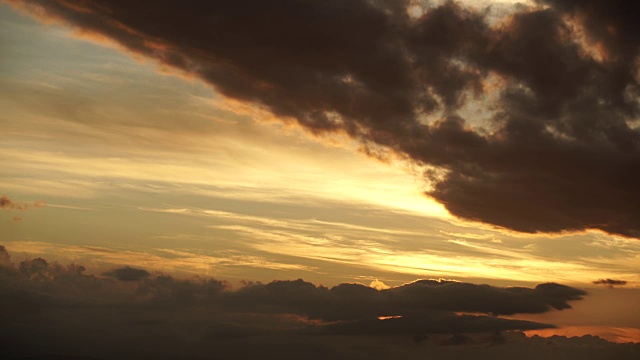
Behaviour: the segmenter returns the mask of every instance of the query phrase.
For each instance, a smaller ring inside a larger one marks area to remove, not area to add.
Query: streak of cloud
[[[614,286],[622,286],[627,285],[627,281],[623,280],[620,280],[607,278],[605,279],[601,279],[594,281],[593,280],[593,284],[600,285],[605,285],[613,287]]]

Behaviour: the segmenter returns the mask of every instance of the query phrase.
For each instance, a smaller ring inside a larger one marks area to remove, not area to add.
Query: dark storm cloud
[[[139,269],[126,266],[127,267],[120,268],[105,272],[102,275],[114,278],[121,281],[138,281],[150,276],[149,272],[143,269]]]
[[[600,285],[604,285],[613,286],[617,285],[618,286],[623,286],[627,284],[627,281],[623,280],[619,280],[607,278],[605,279],[601,279],[594,281],[593,280],[593,284]]]
[[[226,96],[262,106],[284,119],[292,119],[312,133],[343,132],[364,143],[365,149],[386,148],[412,161],[439,169],[426,175],[432,186],[428,194],[444,204],[453,215],[531,233],[581,230],[592,228],[631,237],[640,237],[640,142],[638,92],[640,75],[638,13],[632,1],[567,1],[539,0],[539,7],[523,7],[500,23],[488,23],[489,12],[475,12],[451,1],[430,9],[418,19],[408,16],[406,1],[341,0],[264,2],[259,0],[193,1],[186,8],[181,1],[90,0],[72,4],[67,1],[11,1],[84,30],[106,36],[132,51],[201,78]],[[493,114],[485,123],[460,110],[471,101]],[[498,79],[492,89],[490,78]],[[493,93],[495,101],[484,99]]]

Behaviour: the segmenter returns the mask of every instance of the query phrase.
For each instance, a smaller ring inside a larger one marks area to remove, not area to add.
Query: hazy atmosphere
[[[218,358],[393,359],[637,359],[640,355],[640,64],[640,14],[632,1],[543,0],[527,1],[313,0],[255,1],[0,0],[0,307],[0,357],[12,359],[214,359]]]

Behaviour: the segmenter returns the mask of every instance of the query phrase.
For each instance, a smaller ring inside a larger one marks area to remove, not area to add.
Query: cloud
[[[368,286],[377,290],[381,290],[390,288],[390,286],[389,286],[382,281],[375,279]]]
[[[0,246],[0,265],[7,266],[9,266],[11,257],[5,246],[1,245]]]
[[[29,204],[24,202],[18,202],[14,201],[6,195],[3,195],[0,199],[0,208],[11,211],[12,210],[24,211],[29,209]],[[41,208],[46,206],[46,202],[40,200],[33,203],[34,208]],[[12,221],[21,221],[23,218],[16,216],[12,218]]]
[[[433,313],[435,314],[412,317],[401,317],[384,320],[369,319],[315,326],[305,329],[304,333],[328,335],[375,335],[406,334],[463,333],[473,333],[496,332],[518,329],[523,330],[532,330],[553,328],[553,325],[517,320],[508,320],[485,316],[459,316],[448,313]]]
[[[620,343],[626,343],[633,342],[640,343],[640,328],[632,327],[596,326],[561,326],[563,327],[537,330],[526,331],[526,335],[539,335],[545,337],[549,337],[553,335],[557,335],[571,337],[579,337],[587,335],[600,337],[600,338]]]
[[[430,186],[427,194],[440,202],[455,216],[530,233],[596,229],[630,237],[640,236],[638,217],[640,160],[638,38],[638,26],[631,3],[622,0],[599,2],[539,0],[537,6],[515,6],[506,18],[496,19],[494,14],[450,2],[431,7],[419,18],[408,16],[406,1],[327,1],[301,2],[293,0],[267,4],[258,0],[193,2],[188,10],[177,12],[172,4],[159,5],[154,1],[92,0],[79,7],[65,1],[9,1],[15,4],[64,22],[83,32],[110,38],[129,51],[204,80],[225,96],[266,108],[283,121],[294,122],[314,134],[344,133],[361,142],[367,152],[376,153],[378,148],[389,150],[408,160],[432,168],[425,176]]]
[[[580,300],[586,293],[581,290],[562,285],[550,283],[537,285],[534,289],[520,287],[504,288],[451,281],[420,280],[394,288],[378,290],[359,284],[341,284],[332,288],[317,287],[311,283],[299,279],[294,281],[274,281],[265,285],[260,284],[240,289],[228,299],[230,307],[239,309],[260,307],[265,312],[284,313],[293,313],[327,321],[354,320],[370,318],[374,319],[380,316],[412,316],[429,315],[434,311],[467,312],[497,315],[508,315],[528,313],[543,313],[553,309],[560,310],[572,308],[567,301]]]
[[[600,285],[605,285],[612,286],[616,285],[623,286],[627,284],[627,281],[623,280],[619,280],[607,278],[605,279],[601,279],[594,281],[593,280],[593,284]]]
[[[501,307],[509,311],[548,311],[582,295],[580,290],[556,284],[543,284],[533,288],[506,288],[442,281],[420,281],[380,291],[361,284],[342,284],[329,289],[303,281],[276,281],[266,284],[249,282],[234,291],[227,282],[196,277],[184,280],[128,267],[115,269],[112,276],[85,275],[85,268],[77,264],[63,265],[40,258],[26,260],[14,267],[6,249],[0,245],[0,300],[2,328],[0,332],[1,353],[4,359],[58,355],[69,359],[72,355],[103,358],[142,357],[163,357],[200,358],[213,356],[244,359],[259,356],[285,358],[400,358],[424,358],[425,347],[431,352],[440,352],[441,345],[483,344],[466,350],[478,355],[489,348],[496,348],[476,358],[511,359],[514,349],[501,353],[499,345],[514,347],[523,352],[545,354],[544,341],[527,338],[516,330],[542,330],[554,325],[483,315],[458,315],[449,308],[469,310],[479,307],[490,313]],[[633,347],[612,344],[598,338],[586,339],[575,345],[569,339],[557,337],[553,341],[567,349],[563,354],[573,356],[577,350],[587,348],[602,357],[613,352],[620,359],[633,358]],[[379,314],[400,314],[387,320],[378,320]],[[421,347],[408,349],[403,340]],[[118,281],[118,277],[132,279],[138,281]]]
[[[149,272],[143,269],[139,269],[126,266],[127,267],[120,268],[105,272],[102,275],[115,278],[120,281],[138,281],[150,276]]]
[[[144,303],[167,307],[206,306],[225,309],[230,312],[264,314],[290,314],[319,321],[351,321],[365,319],[376,319],[381,316],[396,316],[404,318],[435,315],[456,317],[455,312],[501,315],[545,312],[571,308],[568,302],[582,299],[585,291],[558,284],[541,284],[533,288],[507,288],[440,280],[421,280],[400,286],[378,290],[362,284],[345,283],[329,288],[301,280],[276,280],[266,284],[250,282],[233,292],[228,282],[196,277],[189,280],[180,280],[164,274],[152,274],[146,270],[127,266],[105,272],[99,277],[84,274],[85,267],[75,264],[66,266],[40,258],[21,261],[15,269],[10,262],[10,254],[2,247],[2,265],[8,269],[9,279],[15,286],[36,291],[41,296],[51,296],[61,301],[83,302],[90,298],[93,303],[98,287],[111,291],[116,299],[127,299],[136,304]],[[116,300],[111,296],[100,300],[105,304]],[[69,291],[68,286],[74,287],[74,291]]]
[[[28,208],[28,204],[24,203],[19,203],[15,202],[8,197],[7,195],[3,195],[0,199],[0,208],[8,210],[27,210]]]
[[[45,259],[39,258],[28,260],[22,261],[19,265],[19,272],[29,277],[38,276],[45,276],[44,273],[48,270],[49,264]]]

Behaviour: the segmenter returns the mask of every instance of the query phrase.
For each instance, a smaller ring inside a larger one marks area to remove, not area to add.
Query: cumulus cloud
[[[613,287],[614,286],[623,286],[627,284],[627,281],[623,280],[619,280],[607,278],[605,279],[601,279],[594,281],[593,280],[593,284],[600,285],[605,285]]]
[[[40,258],[25,260],[14,266],[6,249],[0,246],[0,320],[4,324],[0,330],[0,354],[9,359],[44,356],[89,356],[107,359],[116,358],[166,357],[197,358],[216,356],[227,358],[254,358],[258,355],[285,358],[424,358],[424,346],[434,353],[443,345],[473,344],[515,346],[543,352],[547,348],[515,331],[550,328],[554,325],[483,315],[458,315],[455,311],[471,311],[492,314],[549,311],[568,307],[567,301],[579,299],[585,293],[576,289],[556,284],[542,284],[534,288],[506,288],[445,281],[420,281],[379,291],[361,284],[344,284],[328,288],[300,280],[276,281],[266,284],[247,282],[240,289],[232,290],[228,282],[197,277],[183,280],[166,275],[128,267],[119,268],[101,276],[85,274],[85,267],[75,264],[63,265]],[[633,358],[633,347],[624,348],[599,339],[591,342],[600,356],[615,352],[619,359]],[[496,356],[495,350],[483,355],[493,359],[508,358]],[[396,315],[380,321],[378,315]],[[406,348],[405,342],[418,346],[422,348]],[[513,348],[502,355],[513,354]]]
[[[369,154],[383,148],[431,169],[424,175],[430,185],[427,193],[457,216],[529,233],[595,229],[631,237],[640,237],[639,211],[640,197],[640,132],[638,126],[640,69],[637,12],[631,1],[537,0],[534,5],[514,7],[507,17],[496,18],[496,13],[450,1],[426,8],[420,17],[411,16],[410,1],[282,1],[275,3],[256,0],[193,1],[186,10],[178,2],[91,0],[81,2],[9,0],[36,13],[65,22],[87,34],[110,38],[130,51],[202,79],[228,97],[264,107],[284,121],[293,121],[314,134],[341,132],[361,142]]]

